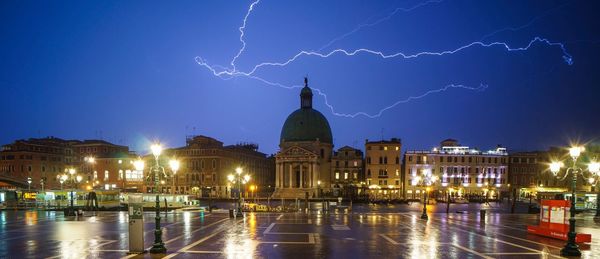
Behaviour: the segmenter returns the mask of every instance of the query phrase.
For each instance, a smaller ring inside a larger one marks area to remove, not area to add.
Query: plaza
[[[178,211],[163,213],[163,240],[167,249],[167,254],[128,254],[128,216],[126,212],[87,212],[83,217],[65,217],[59,212],[29,211],[0,211],[1,226],[0,258],[562,258],[559,253],[565,241],[528,234],[525,226],[538,223],[538,214],[509,214],[500,209],[500,205],[488,208],[486,218],[481,218],[478,211],[471,205],[454,205],[450,214],[443,213],[445,206],[429,205],[429,220],[420,220],[419,203],[392,208],[357,208],[351,211],[331,211],[325,214],[320,211],[285,213],[245,213],[245,218],[230,218],[226,210],[216,210],[212,213],[197,211]],[[589,233],[597,237],[600,233],[592,214],[582,213],[577,215],[577,231]],[[153,245],[154,212],[144,212],[144,239],[147,250]],[[593,237],[592,244],[581,244],[582,258],[592,258],[600,252],[598,239]]]

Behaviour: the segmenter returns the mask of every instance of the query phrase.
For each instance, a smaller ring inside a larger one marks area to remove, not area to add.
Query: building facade
[[[441,146],[425,151],[408,150],[404,156],[405,166],[405,198],[410,199],[420,199],[429,186],[431,197],[445,198],[448,194],[453,197],[464,197],[474,199],[493,199],[508,196],[508,154],[505,148],[501,147],[488,151],[483,151],[459,145],[457,141],[452,139],[448,139],[441,142]],[[423,180],[429,175],[436,180],[430,186]]]
[[[280,138],[280,149],[276,156],[276,172],[275,183],[276,189],[273,195],[274,198],[296,198],[317,197],[332,190],[333,186],[331,175],[331,164],[333,145],[333,136],[327,119],[318,111],[312,108],[312,91],[308,86],[308,81],[305,77],[305,85],[300,94],[300,108],[289,115],[282,128]]]
[[[122,177],[126,170],[131,170],[130,160],[135,156],[129,153],[128,147],[116,145],[102,140],[68,140],[52,137],[46,138],[32,138],[25,140],[18,140],[11,144],[4,145],[0,153],[0,176],[7,178],[13,178],[25,182],[30,178],[32,189],[57,189],[62,187],[60,176],[66,173],[68,169],[75,169],[78,175],[83,177],[78,187],[88,189],[105,189],[124,188]]]
[[[219,197],[224,198],[232,196],[232,189],[238,189],[228,181],[227,176],[235,173],[236,168],[242,168],[244,175],[248,174],[251,178],[250,182],[243,186],[242,193],[248,193],[252,190],[252,195],[264,197],[271,193],[274,185],[274,159],[258,151],[258,145],[246,143],[224,146],[223,142],[207,136],[198,135],[186,138],[186,146],[165,150],[160,157],[160,163],[165,169],[167,176],[161,186],[161,193],[192,194],[204,197]],[[172,158],[180,161],[180,167],[175,175],[169,167],[169,162]],[[153,179],[147,178],[145,192],[153,192]],[[154,162],[154,157],[150,155],[146,157],[146,164]],[[147,176],[150,172],[150,166],[144,170]]]
[[[398,138],[391,138],[390,140],[372,141],[366,140],[365,143],[366,156],[365,154],[366,185],[368,188],[369,196],[376,199],[382,198],[383,199],[390,198],[394,199],[401,198],[403,191],[401,168],[401,140]]]
[[[363,152],[360,150],[348,146],[344,146],[333,153],[331,170],[331,177],[333,180],[333,196],[356,197],[361,194],[362,188],[364,181],[364,175]]]
[[[510,185],[515,188],[513,192],[520,200],[553,199],[558,198],[571,191],[571,183],[572,179],[570,176],[564,177],[565,172],[564,168],[556,175],[549,171],[549,164],[554,161],[561,161],[567,166],[572,166],[573,161],[569,156],[567,148],[561,148],[551,147],[548,151],[520,152],[510,154]],[[579,176],[577,181],[576,190],[581,196],[582,202],[587,204],[586,207],[596,207],[595,201],[598,191],[597,184],[597,178],[588,178],[589,174],[586,172],[584,177]],[[578,166],[586,170],[586,163],[600,158],[600,154],[599,150],[596,146],[588,145],[586,150],[578,160]]]

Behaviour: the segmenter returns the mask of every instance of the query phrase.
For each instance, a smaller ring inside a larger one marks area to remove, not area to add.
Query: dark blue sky
[[[365,139],[401,137],[406,149],[429,149],[447,136],[458,139],[464,144],[485,149],[501,144],[513,150],[544,149],[551,145],[563,145],[570,139],[593,140],[600,136],[600,72],[600,25],[598,1],[352,1],[284,1],[262,0],[248,16],[244,39],[247,46],[236,61],[236,72],[249,72],[255,65],[265,62],[284,62],[303,50],[327,53],[339,48],[351,51],[363,48],[387,54],[452,51],[474,42],[507,44],[510,48],[524,48],[537,36],[562,45],[574,61],[570,66],[563,59],[564,51],[558,46],[535,41],[526,51],[509,51],[502,45],[485,46],[475,45],[447,55],[426,55],[415,58],[384,58],[366,53],[349,56],[338,53],[329,57],[301,56],[289,65],[262,67],[252,75],[288,86],[301,84],[304,76],[309,75],[310,85],[326,93],[336,112],[352,114],[362,111],[373,115],[395,102],[452,84],[476,88],[483,84],[489,86],[483,91],[454,88],[396,105],[377,118],[336,116],[327,107],[322,96],[315,95],[315,105],[331,122],[336,148],[346,145],[363,147]],[[247,77],[220,78],[196,62],[197,55],[211,65],[231,67],[230,63],[241,47],[239,30],[251,1],[94,1],[1,1],[0,6],[0,119],[0,143],[8,143],[20,138],[52,136],[77,139],[100,138],[129,146],[145,153],[145,140],[158,138],[170,146],[184,145],[185,135],[202,134],[217,138],[228,144],[243,141],[258,142],[265,153],[276,153],[282,124],[288,114],[299,107],[299,90],[275,87]]]

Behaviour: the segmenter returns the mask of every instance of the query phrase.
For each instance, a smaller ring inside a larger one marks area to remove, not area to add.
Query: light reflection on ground
[[[169,258],[196,258],[200,257],[237,258],[267,257],[272,258],[389,258],[497,258],[551,258],[557,256],[564,241],[526,234],[525,225],[537,223],[537,215],[489,213],[483,221],[477,213],[431,213],[427,221],[420,219],[420,212],[394,213],[361,213],[357,212],[336,214],[274,213],[248,213],[244,219],[229,219],[227,212],[202,213],[195,211],[162,214],[163,240],[167,246]],[[0,217],[6,221],[0,228],[0,258],[120,258],[128,255],[128,224],[126,212],[101,212],[78,218],[64,218],[61,213],[34,211],[2,211]],[[594,236],[592,244],[582,245],[584,257],[591,258],[600,252],[600,229],[591,214],[577,216],[580,227]],[[154,239],[154,213],[148,211],[144,216],[145,224],[144,239],[147,247],[151,246]],[[132,255],[136,258],[159,258],[150,254]]]

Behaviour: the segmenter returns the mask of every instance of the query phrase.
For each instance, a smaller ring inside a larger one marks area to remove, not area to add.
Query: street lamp
[[[319,198],[321,201],[322,213],[325,213],[326,211],[325,204],[324,204],[322,195],[321,190],[321,181],[319,180],[317,181],[317,185],[318,189],[317,190],[317,194]]]
[[[60,181],[59,179],[59,181],[61,185],[61,190],[63,190],[63,184],[66,180],[67,175],[66,177],[66,175],[63,175],[59,176]]]
[[[160,202],[158,189],[161,182],[161,176],[166,176],[164,168],[160,166],[159,161],[159,157],[162,152],[162,146],[156,142],[155,144],[151,145],[151,150],[153,155],[155,159],[155,165],[151,167],[151,173],[154,179],[154,193],[156,194],[155,213],[155,238],[154,243],[151,249],[150,248],[150,253],[166,253],[166,248],[162,240],[162,231],[160,225]],[[141,162],[136,161],[136,167],[141,167],[143,171],[144,164],[142,160]]]
[[[594,160],[588,164],[588,171],[596,176],[593,178],[590,177],[590,183],[595,185],[596,191],[596,214],[593,218],[599,218],[600,216],[600,185],[598,182],[598,178],[600,178],[600,163]]]
[[[62,183],[65,183],[70,184],[71,189],[70,196],[71,196],[70,203],[70,209],[65,213],[69,216],[73,216],[75,215],[74,204],[74,194],[76,185],[81,182],[82,178],[82,176],[81,175],[77,175],[76,169],[72,168],[70,168],[66,170],[67,172],[60,177],[61,183],[61,190],[62,188]]]
[[[237,183],[238,189],[238,193],[237,210],[236,217],[243,217],[243,215],[241,209],[241,198],[242,200],[241,191],[241,185],[244,184],[248,183],[250,179],[250,175],[246,175],[242,176],[243,170],[240,166],[235,169],[235,174],[231,174],[227,176],[229,183],[230,181],[233,185]]]
[[[564,163],[560,161],[554,161],[548,166],[551,172],[562,181],[568,177],[570,172],[572,177],[571,194],[571,201],[569,225],[568,240],[561,252],[561,256],[580,256],[581,252],[575,241],[576,240],[575,223],[576,223],[575,216],[576,194],[576,187],[578,171],[581,171],[580,174],[584,179],[588,179],[596,175],[600,174],[600,166],[597,162],[593,162],[588,165],[588,170],[592,175],[588,178],[584,173],[584,171],[577,166],[577,161],[582,152],[584,152],[584,147],[574,146],[569,149],[569,154],[572,160],[572,166],[565,168],[564,176],[560,177],[558,174],[564,165]]]
[[[250,188],[252,198],[254,198],[254,202],[256,203],[256,197],[255,193],[256,189],[256,185],[251,185]]]
[[[86,156],[85,158],[84,156],[84,161],[90,164],[91,171],[92,171],[94,181],[96,181],[97,177],[97,172],[95,170],[95,164],[96,162],[95,157],[91,156]],[[88,176],[88,181],[89,179],[89,174]]]
[[[30,177],[27,178],[28,187],[28,191],[32,190],[31,189],[30,186],[31,188],[32,178]]]
[[[175,186],[176,174],[180,167],[180,162],[177,160],[173,159],[169,161],[169,163],[170,167],[173,173],[172,180],[172,194],[175,194]]]
[[[124,170],[123,170],[121,166],[122,166],[123,160],[119,159],[118,162],[118,171],[120,178],[121,176],[122,184],[122,190],[125,190],[126,188],[126,174]]]
[[[414,185],[418,184],[420,185],[424,185],[426,186],[424,195],[423,204],[423,209],[422,213],[421,218],[426,220],[428,219],[427,210],[427,197],[431,187],[430,186],[434,184],[437,179],[437,177],[433,175],[431,169],[423,169],[422,172],[422,176],[417,176],[414,181]]]

